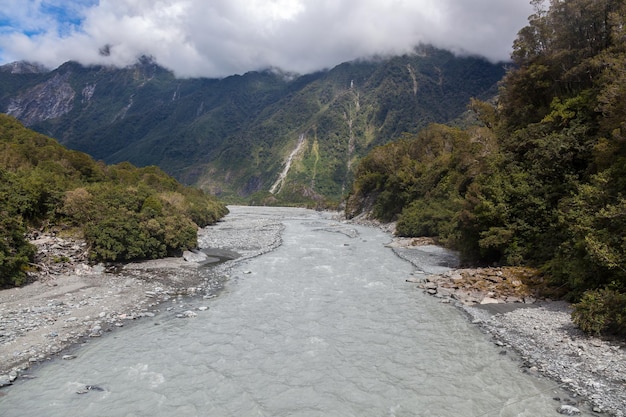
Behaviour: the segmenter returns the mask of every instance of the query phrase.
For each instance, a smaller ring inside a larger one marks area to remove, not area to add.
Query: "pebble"
[[[600,410],[610,416],[626,416],[626,390],[618,378],[626,374],[626,354],[623,342],[603,340],[585,335],[572,324],[571,317],[571,308],[566,302],[548,302],[535,308],[519,308],[504,314],[491,314],[485,310],[460,304],[456,305],[467,313],[470,319],[494,337],[496,345],[512,348],[520,355],[525,363],[525,371],[532,374],[542,374],[556,381],[576,398],[583,399],[588,404],[590,409]],[[565,415],[575,415],[580,406],[576,401],[564,399],[558,413]]]

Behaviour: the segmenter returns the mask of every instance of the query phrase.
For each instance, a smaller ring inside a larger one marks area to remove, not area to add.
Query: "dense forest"
[[[346,211],[351,217],[368,208],[380,220],[397,220],[398,234],[436,236],[442,242],[459,250],[467,264],[531,265],[541,269],[561,295],[575,302],[574,320],[584,330],[595,333],[618,333],[626,336],[626,3],[614,0],[532,0],[535,11],[514,42],[513,64],[501,83],[497,99],[492,102],[472,101],[469,106],[480,120],[480,125],[463,130],[435,124],[420,133],[375,149],[360,163]]]
[[[10,116],[0,115],[0,287],[24,284],[28,270],[33,268],[34,247],[27,241],[25,234],[29,228],[52,231],[67,235],[84,237],[90,247],[90,255],[93,261],[122,261],[165,257],[197,246],[197,228],[214,223],[228,212],[225,206],[200,190],[182,185],[156,167],[137,168],[128,163],[108,166],[81,152],[68,150],[50,138],[32,131]]]

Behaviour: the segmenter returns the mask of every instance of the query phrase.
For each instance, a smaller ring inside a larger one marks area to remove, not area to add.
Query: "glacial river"
[[[176,318],[174,312],[165,312],[91,342],[76,352],[78,357],[71,361],[54,361],[36,370],[34,378],[9,387],[0,401],[0,415],[8,417],[129,416],[238,416],[360,416],[482,417],[487,416],[558,416],[555,383],[523,373],[518,363],[473,325],[456,309],[422,293],[415,285],[404,281],[416,269],[384,246],[391,238],[380,230],[340,223],[314,211],[278,209],[247,209],[239,215],[261,216],[265,215],[282,216],[285,227],[282,246],[271,252],[236,264],[224,291],[214,300],[189,300],[198,317]],[[76,394],[88,384],[103,389]],[[201,306],[210,307],[205,311],[196,310]]]

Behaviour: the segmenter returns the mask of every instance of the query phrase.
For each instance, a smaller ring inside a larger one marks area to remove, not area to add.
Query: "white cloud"
[[[483,55],[492,60],[507,60],[517,31],[524,26],[532,10],[527,0],[103,0],[97,3],[93,0],[0,0],[0,61],[24,60],[37,61],[53,68],[68,60],[76,60],[86,64],[99,63],[126,65],[134,62],[139,55],[151,55],[161,64],[173,70],[180,76],[222,76],[270,67],[302,73],[327,68],[352,59],[379,54],[401,53],[409,51],[420,42],[467,53]],[[110,45],[108,57],[98,53],[106,45]],[[68,14],[70,21],[63,22],[64,13]]]

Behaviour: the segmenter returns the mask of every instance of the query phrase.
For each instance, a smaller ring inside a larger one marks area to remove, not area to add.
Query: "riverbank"
[[[454,258],[441,258],[442,271],[425,270],[423,259],[441,251],[431,238],[401,238],[393,237],[387,246],[399,256],[412,264],[416,269],[405,281],[410,285],[416,285],[426,293],[460,309],[472,323],[478,326],[493,339],[494,343],[503,349],[503,354],[508,349],[519,355],[523,371],[548,377],[573,394],[572,406],[586,406],[600,414],[621,417],[626,416],[626,341],[589,336],[580,331],[571,320],[572,307],[569,303],[541,298],[535,290],[542,285],[542,278],[530,268],[493,268],[459,269]],[[350,222],[371,227],[378,227],[392,236],[395,231],[395,223],[382,224],[363,215]]]
[[[47,235],[35,237],[32,242],[38,246],[39,272],[30,277],[32,282],[22,287],[0,290],[0,387],[10,384],[20,377],[28,377],[30,369],[44,362],[60,358],[70,361],[74,357],[68,350],[115,331],[116,328],[126,326],[144,317],[152,317],[162,311],[175,311],[182,317],[194,316],[187,304],[189,297],[213,298],[222,289],[233,263],[265,253],[280,245],[280,236],[283,226],[279,218],[252,219],[233,215],[199,232],[199,247],[229,249],[237,252],[237,259],[205,268],[206,256],[190,254],[184,258],[171,258],[127,264],[121,267],[90,266],[86,264],[86,246],[81,241]]]
[[[524,372],[547,376],[572,393],[572,407],[588,407],[596,412],[621,417],[626,415],[626,342],[619,340],[614,340],[586,335],[575,326],[571,319],[572,306],[565,302],[541,298],[535,288],[541,285],[542,278],[537,272],[527,268],[499,268],[453,269],[445,272],[425,271],[421,268],[423,258],[437,248],[429,240],[400,239],[396,238],[388,245],[400,256],[416,266],[416,271],[406,279],[407,285],[416,285],[426,293],[460,309],[468,316],[469,320],[491,336],[495,344],[503,349],[502,353],[510,350],[519,355]]]
[[[173,259],[130,264],[114,273],[105,271],[103,267],[89,267],[81,262],[54,273],[52,268],[37,281],[24,287],[0,291],[0,382],[10,383],[17,376],[27,376],[31,366],[57,358],[73,359],[72,353],[81,354],[67,347],[85,343],[148,316],[167,310],[177,312],[183,319],[194,314],[188,303],[188,296],[211,298],[220,291],[222,285],[229,277],[229,268],[237,261],[224,263],[207,270],[196,262]],[[454,269],[454,257],[443,256],[446,252],[426,240],[395,240],[388,245],[400,256],[412,263],[416,269],[410,276],[397,278],[408,281],[406,285],[422,286],[425,292],[463,310],[472,322],[488,333],[503,351],[517,352],[522,359],[520,366],[526,372],[546,375],[571,391],[574,407],[588,404],[609,415],[626,416],[626,360],[624,343],[587,337],[575,329],[569,316],[570,308],[567,304],[506,293],[501,288],[522,289],[511,280],[509,287],[497,285],[509,280],[507,273],[495,268],[482,271]],[[250,218],[235,210],[222,221],[202,231],[198,239],[202,248],[221,248],[235,250],[245,259],[267,252],[278,246],[283,226],[279,217]],[[419,260],[437,253],[445,264],[438,270],[423,271]],[[50,244],[69,248],[70,256],[80,259],[80,242],[57,242]],[[468,290],[471,284],[485,293],[480,294]],[[463,299],[462,291],[471,295]]]

